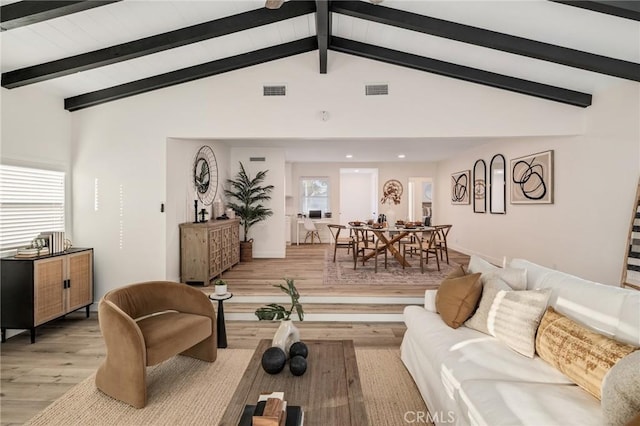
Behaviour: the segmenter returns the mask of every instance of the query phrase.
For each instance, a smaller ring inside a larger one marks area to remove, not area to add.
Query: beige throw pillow
[[[535,353],[535,338],[539,322],[544,313],[551,291],[550,289],[526,291],[514,291],[501,278],[492,277],[485,283],[480,303],[476,312],[465,324],[468,327],[496,337],[502,342],[517,352],[528,357],[533,357]]]
[[[541,319],[545,311],[549,297],[551,293],[551,288],[541,290],[519,291],[500,291],[496,297],[495,303],[496,307],[495,312],[490,313],[487,326],[489,333],[517,352],[528,357],[533,358],[535,354],[535,343],[536,333]]]
[[[468,319],[465,324],[469,328],[471,328],[486,334],[490,334],[487,326],[489,315],[492,310],[493,303],[499,291],[504,290],[511,290],[510,286],[501,279],[497,277],[495,277],[483,285],[481,298],[477,309],[471,318]]]
[[[482,286],[480,282],[480,273],[465,275],[461,269],[455,271],[442,281],[436,294],[436,298],[435,302],[437,310],[446,324],[454,329],[459,327],[466,321],[476,308],[479,299],[482,292]]]
[[[550,306],[541,320],[536,339],[536,349],[540,357],[563,373],[580,386],[597,398],[601,400],[601,385],[605,376],[617,362],[638,348],[631,345],[618,342],[608,337],[591,330],[557,312]]]

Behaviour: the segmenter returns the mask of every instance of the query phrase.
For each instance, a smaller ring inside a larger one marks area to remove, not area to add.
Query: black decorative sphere
[[[303,357],[299,355],[291,357],[289,365],[291,373],[296,376],[300,376],[304,374],[307,368],[307,360]]]
[[[284,351],[278,347],[271,347],[264,352],[261,363],[263,368],[267,373],[272,374],[276,374],[282,371],[286,363],[286,355]]]
[[[307,346],[301,341],[300,341],[293,343],[293,344],[290,348],[289,353],[290,357],[293,357],[297,355],[304,357],[302,358],[307,358],[308,354],[308,350]]]

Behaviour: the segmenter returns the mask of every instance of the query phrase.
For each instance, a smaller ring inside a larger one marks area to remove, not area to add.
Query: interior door
[[[366,221],[377,217],[378,183],[378,169],[340,169],[340,224],[346,225],[349,222],[355,220]]]

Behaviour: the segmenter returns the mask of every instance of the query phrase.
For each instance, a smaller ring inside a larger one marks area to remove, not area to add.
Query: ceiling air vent
[[[367,96],[384,95],[388,95],[389,91],[388,90],[388,84],[368,84],[366,85],[365,86],[365,95]]]
[[[284,85],[264,85],[263,88],[263,96],[286,96],[286,86]]]

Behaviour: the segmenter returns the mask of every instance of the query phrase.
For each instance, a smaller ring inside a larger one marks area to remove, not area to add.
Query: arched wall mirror
[[[474,185],[473,189],[474,193],[473,204],[474,213],[486,213],[486,164],[484,160],[480,159],[475,162],[473,169],[473,181]]]
[[[504,156],[500,154],[495,154],[491,161],[489,168],[489,195],[490,213],[495,214],[506,214],[506,162]]]

